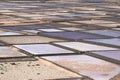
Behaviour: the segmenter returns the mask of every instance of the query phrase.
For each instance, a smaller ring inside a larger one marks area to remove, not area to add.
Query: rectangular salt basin
[[[0,27],[4,29],[17,30],[33,30],[40,29],[49,28],[47,27],[43,27],[43,25],[30,25],[26,26],[21,26],[13,27],[15,26],[2,27]]]
[[[41,31],[35,30],[22,30],[22,31],[30,33],[34,33],[36,34]]]
[[[54,16],[50,17],[52,16],[44,18],[51,21],[69,21],[73,19],[74,18],[67,18],[55,16],[53,17]]]
[[[17,35],[22,35],[24,34],[13,32],[0,32],[0,36],[4,36]]]
[[[0,46],[0,58],[5,57],[19,57],[28,56],[26,54],[13,50],[11,49],[13,48],[8,47]]]
[[[67,54],[71,53],[75,53],[72,51],[61,48],[48,44],[29,44],[27,45],[14,45],[15,47],[30,53],[30,54],[35,55],[42,55],[55,54],[62,54],[69,53]]]
[[[19,27],[10,26],[6,27],[0,27],[4,29],[15,30],[28,30],[28,29],[24,27]]]
[[[92,57],[85,55],[70,55],[66,56],[55,56],[45,57],[41,57],[52,62],[56,64],[71,70],[79,74],[81,74],[89,77],[95,80],[108,80],[115,76],[115,75],[119,74],[120,70],[120,66],[112,63],[110,63],[106,61]]]
[[[106,12],[102,11],[77,11],[80,13],[89,13],[97,15],[106,15]]]
[[[111,24],[96,24],[96,25],[105,27],[112,28],[120,25],[119,23],[113,23],[115,24],[109,23]]]
[[[0,13],[4,13],[15,12],[11,10],[6,10],[2,9],[4,10],[0,10]]]
[[[32,43],[46,43],[56,41],[63,41],[63,40],[52,38],[45,37],[41,36],[11,36],[7,37],[0,37],[0,40],[6,43],[11,44],[19,44]]]
[[[120,50],[117,50],[113,51],[98,51],[90,53],[92,55],[96,55],[101,58],[101,57],[103,58],[107,58],[109,59],[106,59],[110,61],[115,60],[115,62],[120,64]],[[89,53],[88,52],[88,54],[89,54]]]
[[[58,22],[57,24],[70,26],[80,26],[80,24],[68,22]]]
[[[113,24],[117,22],[108,21],[102,20],[87,20],[85,21],[72,21],[78,23],[79,23],[92,24],[108,24],[112,23]]]
[[[93,14],[89,14],[85,13],[84,14],[82,13],[76,14],[70,13],[67,13],[63,14],[59,14],[60,16],[71,17],[77,17],[86,16],[84,17],[88,16],[91,16]]]
[[[120,37],[120,32],[118,32],[107,30],[90,30],[92,31],[87,31],[85,32],[92,33],[102,35],[114,37]]]
[[[8,12],[6,13],[7,12],[1,14],[8,15],[13,15],[17,13],[15,12]]]
[[[17,16],[24,17],[39,17],[41,15],[35,14],[29,14],[24,13],[20,14],[16,14]]]
[[[94,40],[96,39],[91,39],[87,40],[89,39],[85,40],[85,41],[89,41],[101,43],[106,44],[117,46],[120,46],[120,39],[116,38],[112,38],[114,39],[100,39]]]
[[[45,27],[54,28],[62,28],[67,27],[65,25],[61,25],[57,23],[55,24],[54,22],[53,24],[51,23],[47,24],[44,24]]]
[[[114,30],[118,30],[119,32],[120,28],[111,28]]]
[[[21,10],[26,8],[21,8],[11,7],[7,7],[5,8],[1,8],[4,9],[15,10]]]
[[[29,8],[34,7],[32,8],[36,7],[37,9],[37,6],[29,5],[24,6],[26,5],[23,3],[25,5],[18,5],[17,7]]]
[[[61,29],[71,31],[75,31],[84,30],[84,29],[72,27],[68,27],[70,28],[58,28]]]
[[[74,32],[71,31],[67,32],[42,32],[38,34],[47,36],[60,38],[67,39],[77,40],[82,39],[96,39],[107,38],[104,36],[98,35],[90,34],[82,32]]]
[[[38,29],[38,30],[46,32],[63,32],[63,30],[55,29]]]
[[[80,51],[93,51],[106,50],[117,50],[119,49],[115,48],[103,46],[92,44],[80,42],[56,42],[58,43],[53,43],[64,47],[66,47],[72,49],[74,49]]]

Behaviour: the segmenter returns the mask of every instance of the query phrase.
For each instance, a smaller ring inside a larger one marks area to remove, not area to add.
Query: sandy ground
[[[6,62],[0,63],[0,80],[41,80],[50,79],[63,78],[78,77],[77,75],[75,76],[71,71],[69,75],[69,70],[67,73],[67,70],[65,71],[61,69],[59,69],[49,65],[46,65],[43,61],[39,60],[37,61],[33,61],[17,62]]]

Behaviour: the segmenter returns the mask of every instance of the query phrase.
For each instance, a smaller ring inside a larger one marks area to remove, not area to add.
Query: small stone
[[[37,73],[37,75],[40,75],[40,73]]]
[[[4,74],[2,71],[0,74]]]
[[[36,66],[40,66],[40,64],[36,64]]]
[[[16,63],[11,63],[11,65],[16,65]]]
[[[30,67],[30,65],[26,65],[29,67]]]

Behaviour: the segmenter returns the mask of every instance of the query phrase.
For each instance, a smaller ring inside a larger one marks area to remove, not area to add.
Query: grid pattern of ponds
[[[46,78],[49,80],[92,80],[90,79],[99,80],[120,80],[115,77],[120,77],[120,17],[120,3],[115,1],[103,0],[44,0],[34,0],[36,1],[29,0],[25,1],[17,0],[8,0],[4,1],[0,1],[0,62],[7,62],[14,61],[14,62],[21,61],[28,62],[26,61],[40,62],[52,64],[66,70],[70,73],[75,74],[80,76],[62,77]],[[40,80],[44,80],[42,77]],[[1,70],[1,65],[0,68]]]

